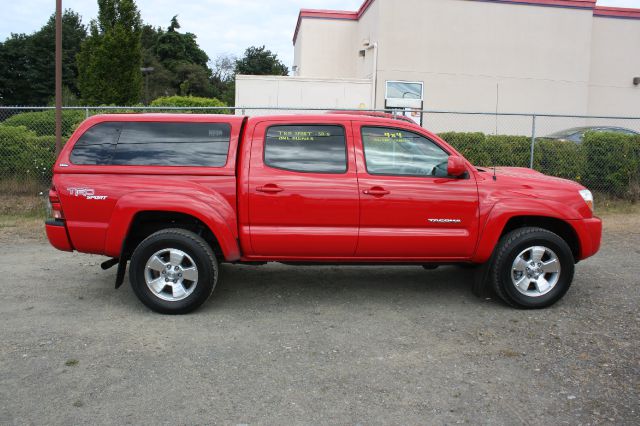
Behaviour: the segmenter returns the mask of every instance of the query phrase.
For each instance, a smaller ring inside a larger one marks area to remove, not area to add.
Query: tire
[[[211,295],[216,285],[218,277],[218,263],[210,246],[203,238],[192,232],[182,229],[165,229],[152,234],[139,244],[131,257],[130,270],[130,281],[133,291],[142,303],[154,311],[163,314],[178,315],[190,313],[203,304]]]
[[[498,296],[508,304],[514,307],[524,309],[538,309],[551,306],[564,296],[572,283],[575,265],[575,261],[571,250],[568,245],[561,237],[545,229],[532,227],[524,227],[512,231],[501,238],[496,248],[496,253],[489,274],[489,283]]]

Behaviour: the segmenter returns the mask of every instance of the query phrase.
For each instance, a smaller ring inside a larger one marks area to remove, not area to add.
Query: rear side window
[[[230,125],[223,123],[165,123],[143,122],[129,122],[124,125],[114,153],[111,165],[173,166],[220,167],[226,164],[230,138]]]
[[[74,147],[70,158],[74,164],[89,165],[173,166],[210,167],[221,167],[226,164],[230,140],[231,126],[226,123],[181,123],[159,122],[110,122],[96,125],[83,134]]]
[[[122,127],[122,123],[105,122],[97,124],[89,129],[79,138],[74,147],[70,158],[72,163],[80,165],[107,165],[110,163],[112,154],[118,140]]]
[[[347,161],[345,131],[343,127],[339,126],[305,125],[293,125],[289,126],[274,126],[269,128],[266,135],[264,159],[266,165],[275,168],[299,172],[336,174],[345,173],[347,169]]]

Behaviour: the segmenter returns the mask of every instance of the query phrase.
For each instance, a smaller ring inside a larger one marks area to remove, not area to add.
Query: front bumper
[[[596,254],[600,248],[602,236],[602,219],[595,217],[592,218],[570,221],[579,239],[580,245],[580,251],[578,260],[583,260]]]
[[[48,220],[45,224],[46,233],[49,241],[52,246],[59,250],[72,252],[73,250],[65,225],[64,221],[60,220]]]

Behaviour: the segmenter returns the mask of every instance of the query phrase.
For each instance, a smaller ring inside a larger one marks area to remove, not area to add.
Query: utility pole
[[[56,12],[55,23],[56,27],[55,36],[55,123],[55,133],[56,137],[55,146],[56,157],[59,153],[62,146],[62,0],[56,0]]]
[[[145,88],[144,103],[147,107],[149,104],[149,78],[150,74],[154,71],[154,67],[143,67],[139,69],[143,74],[145,77]]]

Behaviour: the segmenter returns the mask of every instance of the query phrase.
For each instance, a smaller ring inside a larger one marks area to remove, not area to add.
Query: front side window
[[[289,125],[285,126],[275,126],[268,128],[265,140],[264,160],[266,165],[275,168],[298,172],[338,174],[347,172],[347,164],[345,130],[340,126],[306,125]]]
[[[449,155],[441,148],[430,140],[418,134],[401,129],[374,127],[362,127],[362,138],[365,154],[367,173],[374,175],[424,176],[432,176],[443,177],[447,176],[447,164]]]

